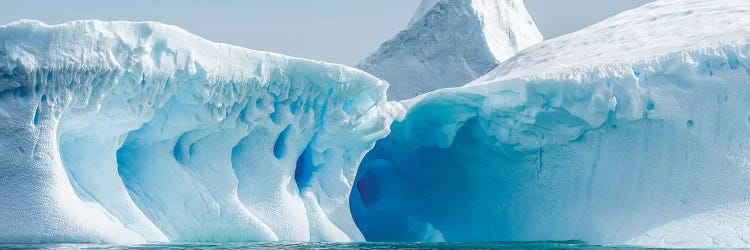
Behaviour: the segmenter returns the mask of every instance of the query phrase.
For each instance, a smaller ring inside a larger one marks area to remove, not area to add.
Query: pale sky
[[[237,45],[253,49],[277,52],[289,55],[349,65],[353,65],[376,50],[381,43],[391,38],[406,26],[421,0],[224,0],[204,1],[180,0],[72,0],[60,1],[38,0],[0,0],[0,25],[20,19],[35,19],[51,24],[80,19],[151,21],[156,21],[179,26],[193,33],[213,41]],[[653,0],[526,0],[526,6],[546,39],[569,33],[597,22],[622,11],[642,5]]]

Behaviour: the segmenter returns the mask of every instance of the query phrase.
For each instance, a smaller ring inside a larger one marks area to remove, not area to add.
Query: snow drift
[[[0,27],[0,183],[0,242],[101,242],[282,240],[342,241],[363,240],[349,213],[348,197],[359,161],[378,139],[387,134],[392,115],[399,111],[385,103],[386,83],[356,69],[209,42],[176,27],[155,23],[80,21],[51,26],[36,21],[21,21]]]
[[[423,0],[407,28],[392,39],[382,44],[378,50],[360,63],[357,67],[389,82],[388,98],[394,100],[402,100],[440,88],[460,86],[475,79],[493,69],[502,61],[514,55],[519,51],[542,41],[542,36],[525,8],[522,0]]]
[[[533,46],[503,63],[496,69],[464,87],[439,90],[403,102],[408,109],[405,119],[392,125],[392,133],[363,159],[350,203],[355,220],[368,240],[474,241],[579,240],[594,243],[681,247],[750,247],[750,109],[750,2],[742,0],[661,0],[621,14],[580,31]]]

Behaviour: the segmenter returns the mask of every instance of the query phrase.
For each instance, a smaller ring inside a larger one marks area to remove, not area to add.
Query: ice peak
[[[460,86],[480,76],[496,67],[499,63],[527,47],[542,41],[542,37],[521,0],[424,0],[411,20],[407,29],[401,32],[393,39],[382,44],[379,50],[363,61],[358,67],[390,82],[391,86],[388,96],[396,100],[410,98],[416,95],[440,88]]]
[[[431,10],[434,8],[437,3],[441,2],[441,0],[423,0],[420,4],[410,21],[408,26],[410,26],[419,21]]]

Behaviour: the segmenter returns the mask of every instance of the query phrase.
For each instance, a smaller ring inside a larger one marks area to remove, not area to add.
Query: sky
[[[354,65],[375,51],[381,43],[393,37],[406,26],[421,0],[222,0],[206,1],[184,0],[132,0],[126,1],[98,0],[72,0],[60,1],[38,0],[0,0],[0,25],[20,19],[35,19],[50,24],[82,19],[145,21],[156,21],[179,26],[193,33],[213,41],[227,43],[257,50],[271,51],[294,56],[349,65]],[[653,0],[525,0],[526,6],[545,38],[549,39],[581,29],[622,11],[642,5]]]

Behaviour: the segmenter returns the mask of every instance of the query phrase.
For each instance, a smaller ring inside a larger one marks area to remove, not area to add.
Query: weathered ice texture
[[[360,169],[351,202],[355,220],[368,240],[526,241],[531,240],[580,240],[595,244],[626,244],[675,247],[750,247],[750,74],[750,0],[661,0],[616,16],[580,31],[541,43],[504,62],[495,70],[466,86],[435,91],[404,102],[408,110],[406,118],[392,127],[392,133],[367,155]]]
[[[392,115],[399,112],[385,102],[386,83],[358,70],[342,66],[299,59],[207,41],[176,27],[155,23],[80,21],[51,26],[36,21],[21,21],[0,27],[0,207],[0,242],[105,242],[286,240],[301,241],[346,241],[363,239],[349,212],[348,197],[359,162],[375,141],[387,134]]]

